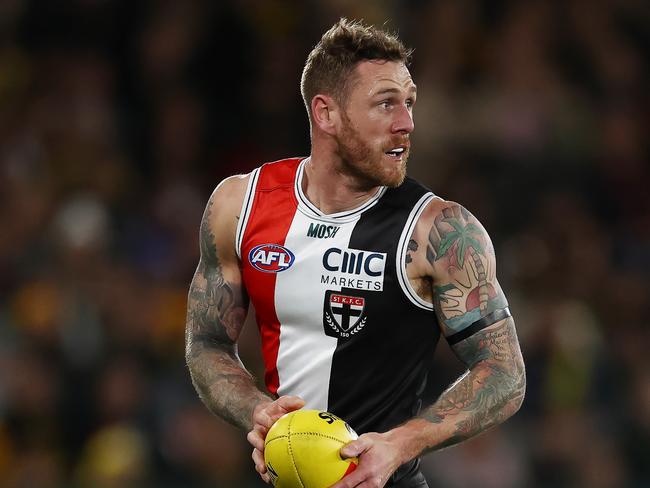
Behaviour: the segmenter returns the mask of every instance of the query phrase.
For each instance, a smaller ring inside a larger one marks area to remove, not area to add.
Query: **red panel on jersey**
[[[272,244],[283,246],[297,207],[297,202],[294,191],[294,182],[297,169],[302,158],[294,158],[266,164],[261,168],[248,223],[244,232],[241,249],[242,265],[242,272],[245,285],[256,311],[257,322],[262,338],[262,349],[265,366],[265,381],[267,388],[272,394],[276,394],[279,386],[279,379],[277,369],[277,358],[279,346],[280,325],[275,308],[275,294],[276,272],[268,271],[277,267],[261,263],[255,268],[251,263],[251,250],[266,244]],[[267,252],[267,247],[261,247],[262,253]]]

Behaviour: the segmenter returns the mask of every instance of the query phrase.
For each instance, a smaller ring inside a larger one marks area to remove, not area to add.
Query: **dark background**
[[[207,196],[223,177],[250,170],[265,161],[309,153],[308,123],[299,93],[299,76],[308,51],[341,14],[390,27],[415,49],[412,71],[419,90],[410,173],[445,198],[461,202],[485,224],[497,248],[500,281],[510,299],[528,369],[528,393],[521,411],[504,425],[458,447],[425,456],[423,467],[433,487],[650,487],[650,293],[649,102],[650,6],[643,0],[481,1],[228,0],[221,1],[0,0],[0,485],[4,487],[259,487],[244,435],[210,415],[194,394],[183,358],[183,331],[187,288],[198,259],[198,226]],[[427,394],[432,400],[461,370],[445,344],[441,344]],[[255,326],[249,323],[240,347],[243,360],[258,376],[262,368]]]

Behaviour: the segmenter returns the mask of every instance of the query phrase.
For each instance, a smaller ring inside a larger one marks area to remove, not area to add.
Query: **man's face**
[[[416,88],[405,65],[401,62],[383,61],[360,62],[354,70],[352,84],[342,115],[340,129],[337,136],[339,156],[342,160],[342,172],[357,177],[363,187],[385,186],[394,187],[399,186],[404,180],[410,145],[410,134],[414,128],[412,110],[416,95]]]

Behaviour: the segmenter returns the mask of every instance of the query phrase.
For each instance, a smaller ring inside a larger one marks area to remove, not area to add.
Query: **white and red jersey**
[[[325,216],[303,194],[301,183],[306,159],[295,158],[265,164],[251,173],[236,234],[236,248],[242,264],[243,282],[255,308],[262,340],[266,386],[271,393],[297,395],[305,399],[307,408],[327,410],[347,420],[357,432],[386,431],[417,413],[439,332],[432,304],[421,299],[413,290],[406,275],[406,253],[409,236],[422,210],[436,196],[410,178],[396,189],[382,188],[359,208]]]

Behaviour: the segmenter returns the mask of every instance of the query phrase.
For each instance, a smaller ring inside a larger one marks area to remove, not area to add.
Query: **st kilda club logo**
[[[323,323],[325,334],[331,337],[340,338],[348,338],[356,334],[362,330],[366,324],[367,319],[367,315],[364,315],[365,307],[365,298],[336,291],[329,290],[325,292]]]
[[[248,257],[249,261],[254,268],[260,271],[270,273],[278,273],[287,270],[294,263],[295,257],[291,251],[282,245],[274,244],[261,244],[251,249]]]

